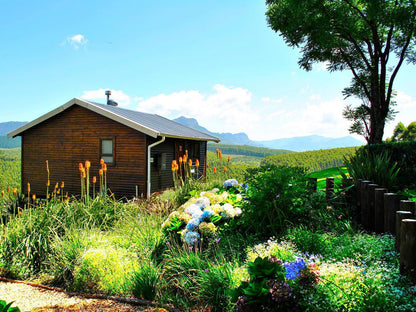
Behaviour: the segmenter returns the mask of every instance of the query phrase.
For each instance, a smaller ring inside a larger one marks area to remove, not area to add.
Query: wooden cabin
[[[48,161],[49,169],[50,191],[54,189],[56,182],[60,185],[64,181],[64,192],[73,195],[79,195],[81,191],[79,165],[87,160],[91,162],[90,177],[96,176],[98,189],[100,159],[104,159],[107,166],[107,187],[118,197],[130,198],[137,195],[141,196],[173,187],[171,164],[173,160],[177,160],[188,151],[188,157],[193,160],[199,160],[198,175],[205,176],[207,141],[220,142],[217,138],[190,128],[160,116],[121,108],[117,106],[96,103],[75,98],[60,107],[9,133],[8,137],[22,136],[21,159],[21,178],[22,194],[27,188],[27,183],[31,184],[31,193],[40,196],[46,196],[47,183],[48,179],[46,161]]]

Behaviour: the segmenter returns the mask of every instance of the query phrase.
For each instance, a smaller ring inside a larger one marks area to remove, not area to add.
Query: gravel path
[[[79,296],[70,296],[63,292],[44,289],[20,283],[13,283],[0,281],[0,300],[4,300],[8,303],[14,301],[13,307],[18,306],[21,312],[25,312],[29,311],[34,312],[49,311],[47,312],[70,311],[118,311],[122,312],[127,311],[137,311],[146,312],[167,311],[163,309],[152,308],[140,306],[135,306],[110,300],[96,299],[89,299]]]

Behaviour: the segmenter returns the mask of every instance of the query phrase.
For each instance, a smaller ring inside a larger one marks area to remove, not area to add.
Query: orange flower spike
[[[190,168],[192,165],[192,159],[189,159],[188,164]]]
[[[104,162],[103,167],[103,171],[106,172],[107,170],[107,166]]]
[[[231,156],[228,156],[227,160],[228,160],[229,163],[231,159]]]
[[[48,159],[47,161],[46,159],[46,169],[49,174],[49,172]]]
[[[226,172],[228,170],[226,166],[224,166],[224,172]]]
[[[47,182],[46,186],[50,186],[50,180],[47,180]]]
[[[4,193],[5,194],[3,189],[1,192],[1,196],[4,197]]]
[[[83,164],[81,163],[79,163],[79,169],[82,173],[83,168]]]
[[[84,169],[82,172],[82,178],[86,178],[86,173]]]
[[[36,199],[36,194],[33,194],[32,196],[32,200],[35,201]]]
[[[57,182],[55,186],[55,189],[58,189],[59,187],[59,183]]]
[[[96,179],[97,181],[96,176],[93,176],[92,182],[95,183],[96,183]]]
[[[85,163],[85,168],[88,170],[89,169],[91,165],[90,161],[86,160]]]
[[[100,159],[100,165],[103,166],[105,162],[104,163],[104,159]]]
[[[8,186],[7,191],[9,194],[10,192],[10,186]]]
[[[31,190],[30,187],[30,183],[27,183],[27,191],[29,194]]]
[[[102,176],[103,174],[103,170],[101,169],[99,169],[99,175]]]
[[[200,164],[198,158],[195,163],[195,166],[198,167],[199,167]]]
[[[187,161],[187,155],[184,155],[183,158],[183,163],[185,164]]]
[[[64,181],[62,181],[61,184],[61,188],[64,188]]]
[[[17,188],[15,188],[17,187],[13,188],[12,193],[13,191],[13,195],[17,195]]]
[[[213,167],[213,171],[214,173],[218,170],[217,169],[216,167]]]

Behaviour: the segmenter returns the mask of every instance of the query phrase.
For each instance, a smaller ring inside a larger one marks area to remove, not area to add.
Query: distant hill
[[[286,149],[295,151],[299,152],[316,150],[337,148],[346,147],[351,147],[364,145],[364,143],[350,136],[347,136],[339,138],[333,138],[315,135],[309,135],[311,136],[296,137],[279,139],[263,141],[258,142],[264,146],[275,149]]]
[[[224,144],[220,143],[218,144],[209,142],[207,147],[208,151],[216,152],[217,148],[221,150],[223,154],[239,155],[243,155],[263,158],[267,156],[285,154],[289,153],[293,153],[293,151],[284,150],[280,149],[271,149],[262,147],[258,147],[246,145]]]
[[[7,134],[8,133],[22,126],[28,122],[23,122],[11,121],[9,122],[4,122],[0,123],[0,136],[6,136]]]
[[[20,147],[21,145],[21,139],[20,137],[12,138],[7,138],[7,133],[8,133],[20,127],[25,124],[27,123],[25,122],[18,122],[13,121],[9,122],[6,122],[0,123],[0,148],[11,148]]]
[[[238,133],[234,134],[230,133],[220,133],[212,132],[205,128],[199,125],[198,121],[193,118],[189,118],[182,116],[181,117],[174,119],[174,121],[186,126],[202,132],[219,138],[222,144],[248,145],[261,147],[262,145],[255,141],[249,139],[246,133]]]
[[[350,136],[338,138],[333,138],[316,135],[269,140],[261,141],[256,141],[250,140],[246,133],[239,133],[235,134],[229,133],[218,133],[212,132],[205,128],[199,125],[198,121],[193,118],[187,118],[182,116],[174,120],[175,121],[189,127],[197,130],[217,137],[221,140],[221,144],[232,145],[246,145],[258,147],[263,147],[273,149],[299,152],[316,150],[358,146],[364,145],[364,143]]]

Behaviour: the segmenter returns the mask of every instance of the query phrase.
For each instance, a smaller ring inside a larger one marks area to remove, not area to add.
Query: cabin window
[[[101,159],[102,159],[108,164],[113,164],[114,162],[114,155],[113,140],[111,139],[102,139],[101,142]]]

